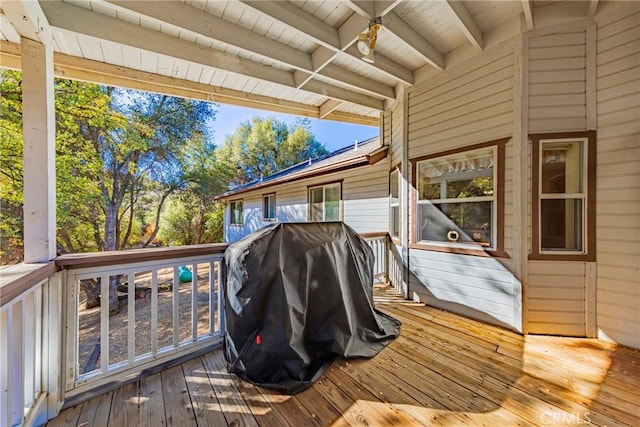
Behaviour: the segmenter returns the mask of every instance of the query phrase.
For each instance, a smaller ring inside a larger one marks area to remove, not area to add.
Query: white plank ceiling
[[[168,93],[328,119],[375,124],[383,111],[398,97],[404,87],[414,85],[420,72],[431,69],[437,73],[447,68],[447,55],[467,45],[473,46],[478,54],[484,47],[483,36],[509,21],[533,24],[536,8],[552,6],[556,2],[460,0],[302,1],[220,1],[216,0],[148,1],[119,0],[97,1],[61,1],[7,0],[0,7],[0,66],[15,66],[19,57],[20,36],[34,38],[24,22],[35,17],[51,30],[59,75]],[[382,19],[373,65],[363,61],[356,47],[357,38],[375,16]],[[598,2],[591,1],[575,7],[577,14],[584,14]]]

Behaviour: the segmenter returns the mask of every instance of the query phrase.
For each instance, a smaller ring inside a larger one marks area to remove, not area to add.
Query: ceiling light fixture
[[[374,62],[374,58],[373,53],[376,45],[378,32],[382,27],[381,17],[376,17],[370,21],[367,31],[360,34],[358,38],[357,47],[360,53],[363,55],[361,59],[367,62],[372,63]]]

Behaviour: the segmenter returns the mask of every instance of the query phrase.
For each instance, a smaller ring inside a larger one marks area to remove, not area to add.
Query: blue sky
[[[359,141],[363,141],[379,134],[379,127],[375,126],[364,126],[326,120],[310,119],[311,123],[312,131],[318,141],[325,145],[330,152],[354,143],[356,139]],[[212,123],[215,144],[219,146],[223,143],[226,136],[234,133],[239,125],[255,116],[266,117],[273,117],[290,125],[297,118],[294,115],[284,114],[261,110],[229,105],[219,104],[215,120]]]

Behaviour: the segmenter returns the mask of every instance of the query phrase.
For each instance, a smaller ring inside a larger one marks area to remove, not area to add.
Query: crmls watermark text
[[[572,413],[545,413],[540,414],[540,419],[541,425],[584,425],[591,424],[590,415],[588,411],[582,414],[576,412]]]

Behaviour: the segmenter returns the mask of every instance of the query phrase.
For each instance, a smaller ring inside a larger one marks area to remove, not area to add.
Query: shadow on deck
[[[373,359],[338,359],[312,388],[294,396],[288,396],[245,383],[227,372],[222,352],[215,351],[64,410],[48,426],[190,426],[249,425],[301,427],[311,425],[508,425],[640,425],[640,352],[597,340],[541,336],[526,336],[402,299],[389,287],[376,289],[377,308],[403,321],[401,336]]]

